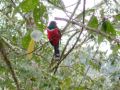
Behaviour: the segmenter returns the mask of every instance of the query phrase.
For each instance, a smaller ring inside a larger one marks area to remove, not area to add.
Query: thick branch
[[[3,45],[2,39],[0,37],[0,52],[3,57],[3,59],[10,71],[13,79],[16,85],[17,89],[18,90],[20,90],[20,87],[16,76],[14,70],[10,61],[7,57],[7,55],[5,49]]]

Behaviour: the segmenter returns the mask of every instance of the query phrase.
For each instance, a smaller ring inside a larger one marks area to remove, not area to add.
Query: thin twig
[[[38,50],[41,50],[43,46],[49,42],[48,40],[47,43],[46,41],[43,45],[42,43],[42,46],[39,47],[28,53],[25,53],[21,55],[19,55],[20,57],[23,56],[30,54]]]
[[[63,7],[61,7],[55,4],[49,0],[46,1],[51,4],[60,9],[63,10]]]
[[[116,5],[120,6],[120,3],[116,0],[112,0],[114,1]]]
[[[75,43],[73,47],[66,53],[62,59],[63,61],[75,47],[76,43]],[[89,40],[89,37],[87,40],[87,35],[86,37],[79,45],[80,48],[85,42]]]
[[[97,9],[103,5],[104,3],[104,1],[101,1],[101,2],[91,8],[86,10],[86,15],[87,13],[90,9]],[[80,19],[79,15],[80,16],[82,17],[83,13],[83,12],[79,13],[75,18],[76,20],[77,18]],[[94,12],[94,11],[93,10],[93,12]]]
[[[75,47],[77,41],[78,43],[77,39],[76,41],[71,49],[64,55],[63,56],[54,68],[53,69],[55,74],[56,72],[58,67],[63,60],[68,56],[71,51],[73,51],[73,50]],[[83,41],[82,43],[81,41],[81,45],[80,43],[79,47],[83,45],[83,42],[84,44],[87,40],[88,42],[87,36]],[[80,35],[80,34],[79,33],[79,35]]]
[[[83,31],[84,27],[82,27],[82,29],[79,34],[76,41],[72,47],[67,53],[64,57],[64,58],[61,58],[58,63],[55,67],[54,70],[54,74],[55,74],[58,68],[58,67],[65,57],[72,51],[78,42],[81,35]],[[69,25],[71,20],[75,13],[79,5],[81,0],[79,0],[78,3],[75,8],[70,18],[71,19],[69,19],[67,24],[63,30],[63,31],[66,30],[66,29]],[[83,6],[83,13],[84,11],[83,16],[83,24],[84,26],[85,18],[85,6],[86,0],[85,0]],[[61,55],[61,57],[62,57],[62,56]]]
[[[74,15],[81,1],[82,0],[78,0],[78,2],[73,12],[70,17],[68,22],[66,26],[64,27],[63,32],[66,30],[70,23],[70,22]],[[61,59],[64,53],[69,42],[73,37],[73,36],[77,34],[76,31],[69,39],[66,44],[61,55],[61,58],[59,59]]]
[[[70,5],[65,7],[66,8],[68,8],[73,6],[79,2],[76,2]]]
[[[75,8],[74,9],[74,10],[69,19],[66,25],[62,31],[63,32],[66,30],[70,23],[70,22],[72,19],[79,5],[81,1],[82,0],[78,0],[78,2]]]
[[[79,23],[75,21],[71,21],[71,23],[77,25],[81,27],[84,27],[86,30],[94,32],[97,34],[99,34],[103,36],[104,37],[109,38],[109,39],[114,41],[119,44],[120,44],[120,40],[117,39],[111,36],[110,35],[103,32],[98,29],[95,29],[88,26],[84,25],[81,23]],[[56,20],[62,20],[68,22],[69,20],[65,18],[63,18],[55,17]]]
[[[60,60],[61,59],[68,45],[70,41],[78,32],[74,32],[76,33],[72,33],[74,34],[68,39],[66,44],[61,54]]]

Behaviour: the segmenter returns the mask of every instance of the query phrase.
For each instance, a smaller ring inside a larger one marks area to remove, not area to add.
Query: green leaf
[[[92,15],[92,16],[89,22],[88,21],[88,26],[96,29],[98,28],[98,20],[96,16]]]
[[[28,33],[22,38],[22,44],[23,48],[27,49],[28,46],[31,39],[30,34],[30,32],[26,32]]]
[[[100,43],[103,42],[104,38],[103,36],[99,35],[98,36],[98,44],[102,44]]]
[[[80,67],[79,65],[80,73],[83,74],[84,74],[85,69],[85,65],[81,63],[80,65],[79,63]]]
[[[120,75],[120,71],[114,71],[113,74],[112,72],[110,76],[112,77],[113,76],[114,77],[118,75]]]
[[[12,36],[12,40],[15,45],[17,41],[17,37],[16,36]]]
[[[92,15],[92,16],[89,21],[88,24],[89,27],[96,29],[98,28],[98,20],[96,16]],[[91,34],[91,38],[90,36],[91,39],[95,39],[96,34],[91,31],[87,31]]]
[[[4,74],[2,73],[6,71],[6,70],[5,66],[2,64],[0,64],[0,74]],[[4,63],[2,62],[0,62],[0,63]]]
[[[74,90],[86,90],[86,87],[82,86],[74,88]]]
[[[49,2],[53,4],[53,5],[58,7],[61,8],[65,8],[64,4],[62,0],[49,0]]]
[[[112,36],[116,36],[116,31],[113,26],[109,20],[107,20],[103,22],[102,25],[101,30],[108,34]]]
[[[113,49],[113,53],[118,53],[118,50],[120,50],[120,45],[115,45],[114,47],[113,45],[112,51]]]
[[[116,31],[117,34],[120,35],[120,31]]]
[[[34,20],[37,26],[40,30],[41,31],[43,31],[45,29],[44,20],[46,20],[47,22],[48,17],[47,10],[45,6],[44,6],[42,2],[41,4],[35,7],[33,13]]]
[[[18,7],[18,8],[22,9],[23,12],[30,12],[31,11],[38,5],[39,1],[40,0],[25,0],[21,3],[20,4]]]
[[[94,63],[93,60],[89,60],[89,62],[88,62],[91,66],[93,69],[100,71],[100,67],[99,63]]]
[[[113,17],[118,21],[120,21],[120,14],[116,15]]]
[[[105,20],[102,24],[101,29],[102,31],[106,32],[107,30],[107,25]]]
[[[84,75],[85,71],[84,73],[85,69],[85,65],[81,63],[77,63],[73,65],[73,67],[77,72],[79,75]]]
[[[71,84],[71,78],[66,78],[61,82],[64,82],[60,85],[61,89],[62,90],[69,90],[69,88]]]

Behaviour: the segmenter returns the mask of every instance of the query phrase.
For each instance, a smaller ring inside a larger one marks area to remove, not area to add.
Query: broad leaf
[[[46,7],[42,4],[44,3],[41,3],[41,4],[35,7],[33,13],[34,20],[37,26],[40,30],[40,31],[44,31],[42,30],[46,28],[45,27],[44,22],[46,25],[45,21],[46,22],[48,18],[47,11]]]
[[[118,21],[120,21],[120,14],[116,15],[113,17]]]
[[[98,28],[98,20],[96,16],[92,15],[92,16],[89,22],[88,21],[88,26],[96,29]]]
[[[92,15],[92,16],[89,21],[88,24],[89,27],[96,29],[98,28],[98,20],[96,16]],[[94,39],[96,34],[90,31],[89,32],[91,35],[91,39]]]
[[[22,9],[23,12],[28,12],[32,10],[38,5],[39,1],[40,0],[25,0],[21,3],[20,4],[18,8]]]
[[[108,34],[112,36],[116,36],[116,31],[113,26],[109,20],[105,20],[107,21],[103,21],[101,29],[103,29],[101,30]]]

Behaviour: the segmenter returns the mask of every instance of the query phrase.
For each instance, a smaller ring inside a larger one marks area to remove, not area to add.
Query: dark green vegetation
[[[74,11],[70,13],[67,10],[68,7],[65,6],[62,0],[0,0],[0,90],[43,90],[120,90],[120,79],[119,81],[120,73],[120,5],[119,0],[102,0],[91,8],[87,8],[85,12],[85,26],[81,23],[83,19],[83,13],[78,9],[77,5],[82,6],[82,3],[75,3],[76,7]],[[49,17],[54,9],[60,10],[69,15],[70,19],[66,20],[68,23],[62,27],[58,27],[63,30],[62,35],[62,39],[60,47],[61,53],[61,58],[59,63],[55,62],[52,58],[53,54],[52,46],[47,42],[46,34],[45,36],[44,31],[48,22]],[[32,52],[33,54],[31,59],[29,60],[26,52],[31,39],[30,34],[35,29],[41,30],[42,34],[40,42],[35,43],[35,48]],[[88,1],[90,0],[86,0],[86,6]],[[91,0],[92,3],[95,0]],[[80,28],[83,27],[83,30]],[[84,0],[77,0],[82,1]]]

